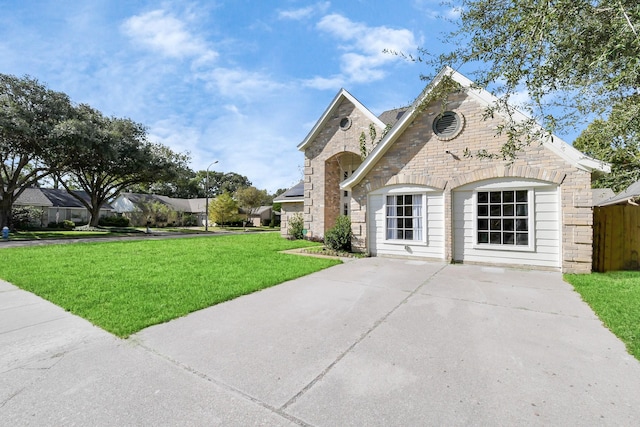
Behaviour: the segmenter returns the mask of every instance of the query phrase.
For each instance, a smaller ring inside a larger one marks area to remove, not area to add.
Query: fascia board
[[[303,151],[315,139],[317,135],[324,126],[325,123],[329,120],[335,109],[342,101],[344,99],[346,99],[352,103],[359,110],[373,123],[379,127],[384,128],[385,124],[352,95],[346,90],[343,87],[336,95],[332,101],[306,137],[304,139],[297,147],[298,150]]]

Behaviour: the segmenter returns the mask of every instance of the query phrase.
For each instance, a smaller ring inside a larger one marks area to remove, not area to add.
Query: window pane
[[[396,215],[399,216],[404,216],[404,208],[402,206],[398,206],[396,209]]]
[[[488,206],[486,205],[479,205],[478,208],[478,216],[480,216],[484,217],[488,216]]]
[[[514,229],[514,220],[512,219],[504,219],[503,222],[503,230],[506,231],[513,231]]]
[[[490,203],[501,203],[501,192],[491,192],[490,195]]]
[[[406,220],[405,218],[405,223],[404,227],[407,228],[413,228],[413,218],[407,218]]]
[[[503,203],[512,203],[514,200],[514,192],[512,191],[504,191],[503,194]]]
[[[525,190],[518,190],[520,191],[516,191],[516,201],[519,202],[527,202],[527,196],[528,192]]]
[[[501,216],[501,206],[499,205],[491,205],[490,208],[490,216]]]
[[[510,232],[507,232],[503,233],[503,244],[514,244],[514,233]]]
[[[507,205],[503,205],[503,215],[506,216],[514,216],[514,205],[512,204],[505,204]]]
[[[516,244],[519,245],[528,245],[528,234],[526,233],[517,233],[516,236]]]
[[[406,240],[413,240],[413,231],[411,230],[406,230],[405,232],[405,236],[404,236]]]
[[[499,219],[491,219],[490,222],[490,229],[493,230],[500,230],[502,229],[501,226],[502,221]]]
[[[519,216],[527,216],[528,214],[528,205],[526,204],[517,204],[516,207],[516,215]]]
[[[493,244],[500,244],[501,242],[501,233],[499,232],[491,232],[490,235],[490,243]]]
[[[528,231],[528,220],[524,219],[517,219],[516,222],[516,231]]]
[[[406,195],[404,198],[404,203],[405,205],[409,205],[413,204],[413,199],[412,195]]]
[[[486,192],[478,192],[477,197],[478,203],[488,203],[488,193]]]
[[[489,237],[487,232],[479,232],[478,235],[478,243],[488,243]]]
[[[397,196],[396,197],[396,204],[399,205],[403,205],[403,196],[401,195]]]
[[[478,230],[488,230],[489,223],[488,219],[478,219]]]

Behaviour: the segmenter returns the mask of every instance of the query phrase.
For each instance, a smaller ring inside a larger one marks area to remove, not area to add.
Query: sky
[[[126,117],[147,126],[149,139],[191,156],[191,169],[239,173],[248,177],[255,187],[273,192],[280,188],[289,188],[302,178],[303,154],[297,148],[341,88],[345,88],[375,114],[410,104],[426,84],[419,75],[433,73],[424,63],[411,62],[400,56],[384,53],[385,49],[416,55],[419,47],[438,53],[451,48],[443,42],[457,11],[441,5],[441,0],[353,0],[349,1],[261,0],[168,1],[124,0],[0,0],[0,73],[34,77],[51,89],[68,94],[74,103],[87,103],[107,116]]]

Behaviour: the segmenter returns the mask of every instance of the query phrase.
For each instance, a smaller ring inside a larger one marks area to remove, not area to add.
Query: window
[[[348,130],[350,128],[352,123],[350,118],[349,117],[345,117],[341,119],[339,125],[340,129],[344,131]]]
[[[529,190],[512,190],[510,191],[481,191],[477,193],[477,243],[481,245],[501,245],[517,247],[528,247],[530,243],[529,216]]]
[[[422,195],[416,194],[404,194],[402,195],[390,195],[386,196],[386,239],[391,240],[404,240],[423,241],[423,215],[422,211],[423,199]]]

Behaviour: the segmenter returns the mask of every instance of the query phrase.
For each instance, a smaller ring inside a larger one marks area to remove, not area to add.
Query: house
[[[283,212],[281,233],[286,236],[288,219],[301,211],[308,237],[321,239],[339,215],[350,215],[353,234],[352,247],[375,256],[402,256],[458,262],[532,267],[574,273],[591,271],[592,241],[592,211],[591,174],[609,172],[608,165],[584,155],[556,136],[549,136],[525,148],[511,161],[494,156],[508,139],[496,131],[505,119],[497,113],[487,119],[485,110],[497,101],[489,92],[475,87],[469,79],[447,67],[442,70],[409,107],[385,112],[378,118],[345,89],[339,91],[298,148],[304,155],[304,184],[291,189],[290,198],[279,196]],[[444,105],[438,89],[451,87]],[[368,150],[365,154],[361,149],[363,138]],[[376,137],[373,142],[370,137],[374,128]],[[519,121],[527,118],[517,115]]]
[[[282,204],[280,213],[281,217],[281,234],[285,236],[288,234],[289,225],[288,221],[293,215],[298,214],[302,215],[304,206],[304,181],[301,181],[280,195],[274,198],[273,202]]]
[[[42,216],[37,226],[44,227],[51,223],[59,223],[66,220],[72,221],[76,224],[86,224],[89,220],[89,212],[82,203],[65,189],[27,188],[17,199],[14,203],[14,206],[30,206],[42,209]],[[112,215],[113,211],[112,206],[106,203],[101,206],[100,213],[100,217]],[[72,191],[81,197],[85,200],[90,200],[86,192],[79,190]]]
[[[264,225],[268,225],[271,221],[273,211],[272,206],[259,206],[261,207],[251,209],[247,216],[247,221],[255,227],[259,227]]]
[[[206,198],[187,199],[175,198],[152,194],[130,193],[126,192],[120,194],[112,203],[115,211],[120,214],[125,216],[130,219],[132,225],[139,226],[145,226],[149,220],[155,225],[160,222],[163,225],[174,223],[181,225],[194,225],[203,224],[206,216]],[[151,215],[149,211],[154,203],[167,208],[167,212],[157,212]],[[168,212],[173,212],[169,216]]]
[[[616,195],[611,194],[611,197],[601,201],[596,206],[606,206],[623,204],[640,205],[640,180],[631,185],[621,192]]]

